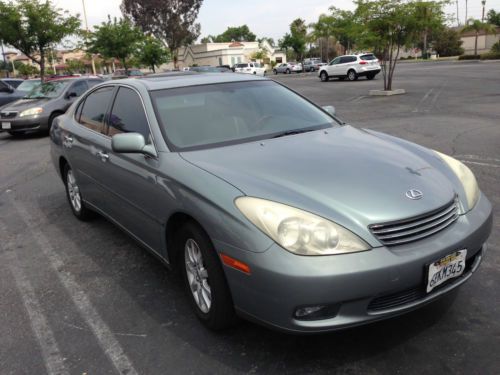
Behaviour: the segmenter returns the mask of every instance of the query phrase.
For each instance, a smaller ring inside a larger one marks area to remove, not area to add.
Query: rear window
[[[368,54],[360,56],[361,59],[367,61],[372,60],[376,60],[376,57],[372,54]]]
[[[248,64],[246,63],[244,64],[237,64],[236,67],[239,68],[243,68],[248,67]]]

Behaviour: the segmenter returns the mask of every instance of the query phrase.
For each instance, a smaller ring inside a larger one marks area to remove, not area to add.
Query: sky
[[[328,8],[333,5],[342,9],[353,9],[355,4],[350,0],[204,0],[197,20],[201,25],[201,37],[209,35],[217,35],[221,33],[229,26],[239,26],[245,24],[259,37],[273,37],[276,41],[288,31],[289,25],[294,19],[299,17],[305,19],[307,23],[316,21],[320,14],[328,12]],[[122,0],[84,0],[86,4],[89,26],[95,25],[106,20],[108,15],[120,17],[121,13],[119,7]],[[73,13],[79,13],[83,15],[82,0],[52,0],[56,5]],[[468,0],[468,17],[481,18],[482,7],[481,0]],[[492,8],[500,12],[500,0],[486,0],[486,12]],[[465,0],[459,0],[459,15],[462,25],[465,19]],[[453,0],[453,4],[446,9],[448,14],[456,14],[456,2]]]

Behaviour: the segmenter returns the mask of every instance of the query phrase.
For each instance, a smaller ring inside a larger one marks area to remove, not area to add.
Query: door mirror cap
[[[111,140],[112,142],[112,150],[117,153],[139,153],[150,156],[155,157],[157,156],[154,147],[150,145],[146,145],[145,140],[143,135],[139,133],[123,133],[114,135]]]
[[[336,112],[335,107],[330,105],[331,106],[324,106],[322,107],[324,111],[325,111],[331,115],[334,116],[336,115]]]

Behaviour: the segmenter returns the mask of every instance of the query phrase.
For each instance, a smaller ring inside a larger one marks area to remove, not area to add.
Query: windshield
[[[339,125],[333,118],[290,90],[273,81],[262,81],[254,82],[249,81],[188,87],[155,91],[151,93],[156,112],[169,146],[175,150],[189,150],[214,147],[265,139],[335,126]]]
[[[17,90],[27,92],[29,92],[36,87],[40,85],[40,80],[25,80],[18,86]]]
[[[39,85],[31,90],[24,98],[30,99],[43,98],[54,98],[59,96],[63,91],[66,86],[68,81],[50,81]]]

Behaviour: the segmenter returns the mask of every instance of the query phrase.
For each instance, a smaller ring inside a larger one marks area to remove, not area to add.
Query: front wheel
[[[291,73],[290,69],[287,69],[286,72],[286,74],[291,74]]]
[[[218,255],[206,233],[197,225],[191,221],[183,226],[179,232],[177,245],[181,255],[181,266],[186,292],[193,308],[200,321],[210,329],[219,330],[232,326],[236,321],[236,317],[231,296]]]
[[[274,69],[273,71],[276,76],[278,73],[278,71]]]
[[[329,80],[328,73],[327,75],[326,71],[322,71],[320,74],[320,80],[323,82],[327,82]]]

